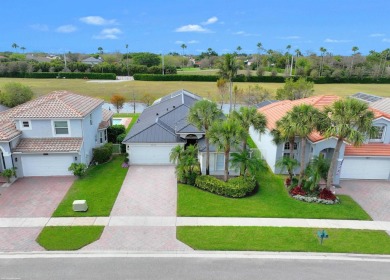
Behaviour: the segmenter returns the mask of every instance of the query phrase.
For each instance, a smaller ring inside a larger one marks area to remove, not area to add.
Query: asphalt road
[[[7,258],[3,256],[0,259],[0,280],[36,279],[45,280],[75,279],[79,280],[86,279],[127,279],[162,279],[177,280],[208,279],[287,279],[291,280],[352,279],[356,280],[360,279],[371,280],[390,279],[390,265],[389,258],[385,261],[367,260],[333,260],[321,259],[317,260],[301,259],[236,258],[167,257],[102,257],[98,256],[92,257],[60,257],[56,256],[45,258],[38,257],[20,258]]]

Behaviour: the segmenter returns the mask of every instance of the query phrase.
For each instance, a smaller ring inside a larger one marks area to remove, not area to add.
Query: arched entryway
[[[198,137],[196,135],[192,134],[188,134],[184,139],[186,140],[185,148],[186,148],[191,145],[197,145],[198,141]]]
[[[323,155],[325,159],[327,159],[331,160],[333,156],[334,152],[335,149],[333,148],[327,148],[322,150],[321,150],[319,154],[320,155],[322,154]]]

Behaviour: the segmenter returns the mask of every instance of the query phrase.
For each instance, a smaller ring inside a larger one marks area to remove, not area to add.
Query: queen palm
[[[206,135],[212,123],[216,120],[222,117],[222,111],[218,108],[216,103],[206,100],[202,100],[195,103],[191,108],[188,115],[188,121],[199,129],[199,130],[204,129]],[[209,152],[209,141],[208,137],[205,137],[206,153],[206,175],[209,175],[209,157],[210,159]]]
[[[265,115],[260,112],[257,112],[256,108],[252,107],[240,107],[239,112],[235,111],[232,112],[232,117],[233,117],[238,120],[238,121],[243,129],[249,134],[249,130],[251,126],[255,129],[254,130],[260,133],[264,133],[265,131],[267,121]],[[247,142],[247,138],[243,138],[245,139],[242,139],[242,150],[244,151],[246,150]]]
[[[232,98],[233,84],[233,80],[236,76],[239,68],[239,66],[234,55],[230,54],[225,54],[219,66],[219,75],[223,78],[229,81],[229,93],[230,101],[229,114],[232,110]]]
[[[318,121],[320,114],[319,110],[315,108],[311,105],[305,104],[299,104],[301,105],[294,106],[291,111],[289,111],[286,115],[290,122],[291,122],[292,130],[295,131],[295,134],[300,137],[301,141],[300,150],[300,171],[298,185],[301,185],[304,176],[305,166],[306,166],[305,162],[306,140],[307,136],[318,126]]]
[[[343,142],[346,141],[355,146],[361,145],[365,140],[367,136],[374,136],[377,132],[376,128],[371,124],[374,118],[374,113],[368,109],[367,103],[351,98],[338,100],[331,105],[332,106],[325,107],[324,112],[328,117],[329,123],[324,134],[327,137],[335,137],[337,141],[330,165],[327,177],[327,184],[326,186],[329,190],[333,183],[333,178],[334,172]]]
[[[210,142],[216,146],[217,150],[224,152],[224,181],[227,181],[229,176],[229,163],[230,153],[231,149],[237,147],[243,138],[248,136],[247,134],[236,119],[230,117],[222,121],[217,121],[213,123],[206,135],[209,138]]]

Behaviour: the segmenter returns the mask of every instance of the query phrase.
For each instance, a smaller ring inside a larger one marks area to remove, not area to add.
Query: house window
[[[290,143],[288,142],[286,142],[284,146],[284,150],[290,150]],[[297,144],[298,143],[294,142],[294,150],[297,150]]]
[[[103,139],[104,131],[99,131],[100,144],[101,143],[103,143]]]
[[[25,121],[21,121],[20,124],[20,129],[23,130],[30,130],[31,128],[31,122],[27,120],[23,120]]]
[[[378,129],[378,133],[377,136],[370,139],[370,142],[383,142],[383,138],[385,130],[385,126],[374,126]]]
[[[224,154],[216,154],[216,168],[214,169],[219,170],[224,170]]]
[[[93,123],[92,114],[89,115],[90,125],[94,124]]]
[[[104,130],[104,139],[106,143],[107,141],[107,130]]]
[[[55,135],[69,135],[69,128],[68,121],[54,121],[54,131]]]

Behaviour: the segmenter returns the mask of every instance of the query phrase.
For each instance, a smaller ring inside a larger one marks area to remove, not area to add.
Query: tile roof
[[[270,131],[276,128],[276,122],[280,119],[289,111],[296,105],[305,104],[313,105],[316,108],[321,109],[326,106],[331,104],[337,100],[341,97],[330,95],[328,96],[324,95],[322,96],[315,96],[307,98],[295,100],[291,101],[292,100],[285,100],[267,105],[258,109],[258,111],[264,114],[267,118],[267,127]],[[311,142],[316,142],[321,140],[325,138],[317,132],[314,132],[308,137]]]
[[[5,120],[4,121],[0,121],[0,141],[8,141],[12,139],[21,134],[21,133],[22,132],[17,130],[13,121]]]
[[[184,142],[176,133],[180,130],[186,128],[190,129],[188,125],[187,118],[189,108],[196,102],[202,99],[202,98],[185,90],[179,90],[157,100],[150,106],[145,109],[140,116],[136,124],[133,126],[123,142],[124,143],[167,143]]]
[[[114,114],[115,113],[110,110],[108,110],[103,108],[102,111],[102,120],[100,124],[99,125],[98,129],[104,129],[110,126],[110,120]]]
[[[23,153],[34,152],[67,152],[76,151],[76,152],[80,151],[82,144],[82,138],[23,138],[19,143],[13,150],[13,152],[19,152]]]
[[[355,147],[351,145],[347,145],[345,149],[345,156],[385,156],[390,157],[390,144],[376,143],[367,143],[369,144],[364,144],[360,146]]]
[[[380,111],[380,112],[388,115],[387,118],[389,118],[390,114],[390,98],[384,98],[370,104],[369,107],[377,110]]]

